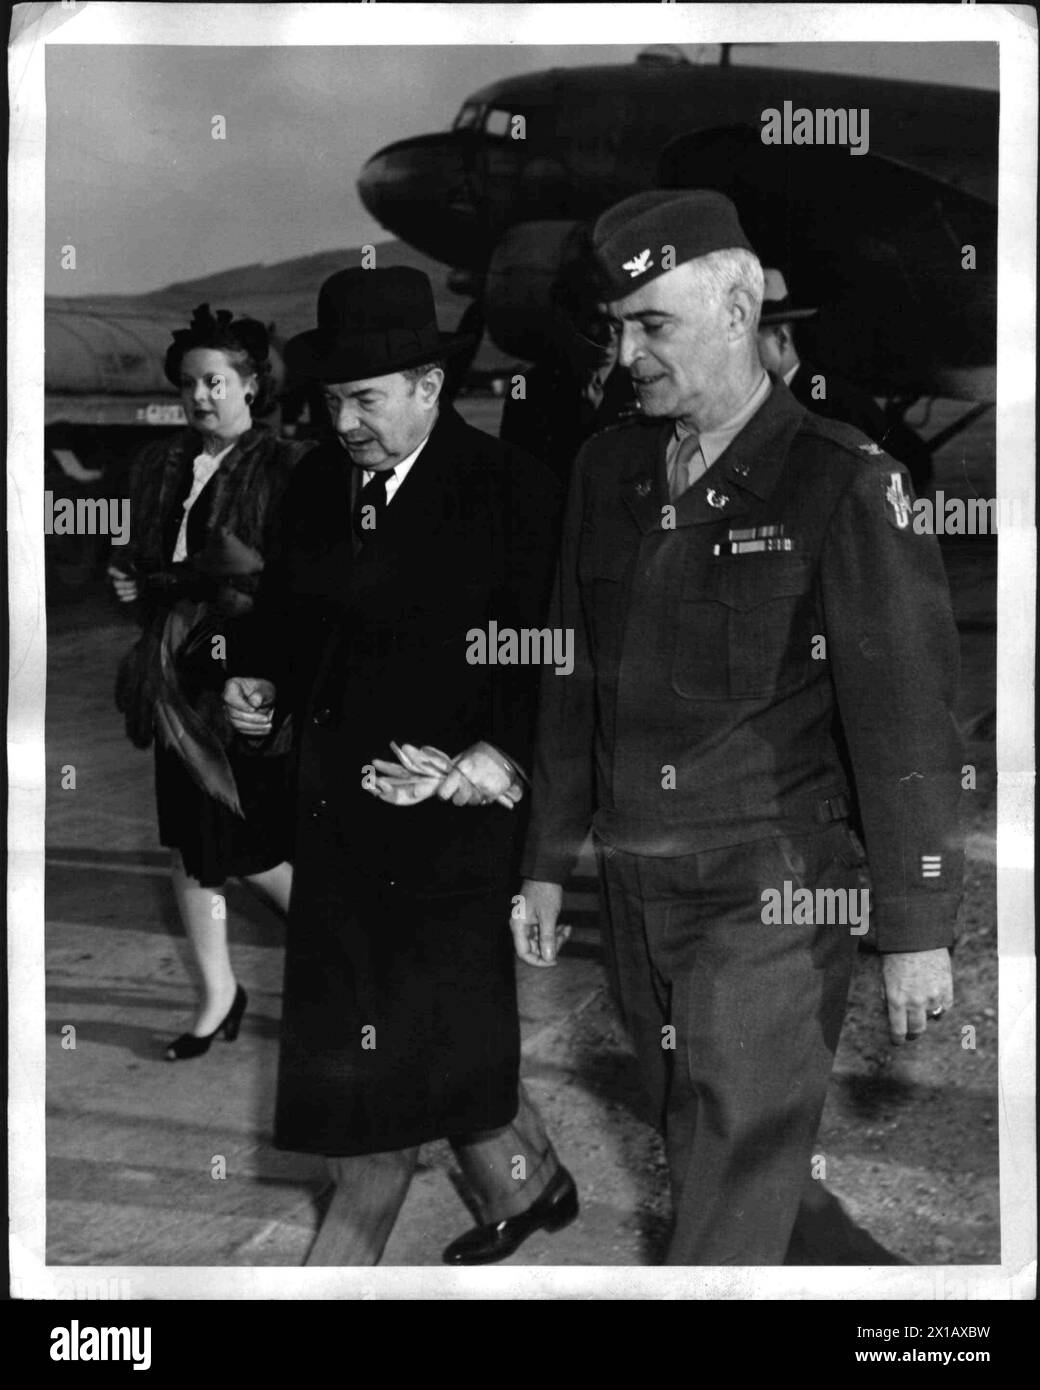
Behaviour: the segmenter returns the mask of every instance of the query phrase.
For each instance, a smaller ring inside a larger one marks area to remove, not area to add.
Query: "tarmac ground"
[[[51,569],[48,596],[46,927],[47,1021],[47,1262],[49,1266],[293,1267],[303,1263],[329,1186],[321,1159],[278,1152],[270,1144],[284,930],[278,917],[236,884],[228,892],[228,918],[235,968],[250,997],[240,1038],[188,1063],[165,1063],[162,1047],[188,1025],[193,999],[189,961],[155,828],[151,757],[129,746],[112,699],[115,665],[133,632],[96,573],[73,586]],[[981,536],[943,544],[962,642],[963,676],[957,714],[979,785],[969,811],[966,899],[957,954],[958,1002],[946,1028],[934,1028],[913,1048],[891,1049],[877,991],[877,957],[862,951],[818,1145],[833,1190],[878,1239],[918,1265],[999,1264],[996,1038],[995,789],[994,745],[996,543]],[[533,1235],[507,1263],[530,1266],[639,1266],[659,1263],[668,1222],[667,1180],[659,1138],[642,1119],[630,1052],[614,1017],[603,978],[592,861],[587,854],[565,896],[574,936],[556,970],[518,969],[524,1079],[581,1191],[581,1218],[559,1233]],[[447,1144],[428,1145],[382,1263],[388,1266],[439,1266],[442,1247],[469,1226]],[[991,492],[993,483],[991,416],[941,452],[935,486]],[[483,425],[499,403],[463,402],[464,411]],[[968,1052],[959,1043],[964,1024],[974,1027],[978,1045]],[[61,790],[61,768],[75,765],[76,789]]]

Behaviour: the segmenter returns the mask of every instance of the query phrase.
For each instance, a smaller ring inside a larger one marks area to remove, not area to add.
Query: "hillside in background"
[[[208,298],[215,309],[226,301],[230,306],[275,324],[282,339],[314,326],[317,294],[322,281],[336,271],[362,263],[360,246],[324,252],[268,266],[260,264],[233,269],[202,278],[172,285],[149,297],[158,303],[191,307]],[[447,288],[448,268],[397,239],[375,244],[377,266],[409,266],[425,272],[432,282],[440,327],[447,332],[454,329],[471,300]],[[475,366],[484,370],[504,369],[513,362],[485,339]]]
[[[248,265],[169,285],[145,295],[119,296],[46,297],[45,305],[46,329],[46,390],[57,393],[98,391],[170,393],[160,368],[173,329],[186,325],[195,306],[207,301],[213,309],[228,308],[237,316],[248,315],[272,325],[281,341],[315,326],[317,293],[323,280],[336,271],[362,263],[360,246],[322,252],[270,265]],[[397,240],[375,243],[377,267],[405,265],[423,270],[432,282],[439,324],[443,331],[454,331],[471,300],[447,289],[448,268]],[[515,364],[485,336],[473,366],[479,372],[504,372]]]

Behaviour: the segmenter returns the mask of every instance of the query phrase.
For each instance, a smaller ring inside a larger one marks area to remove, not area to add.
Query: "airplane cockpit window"
[[[456,130],[465,129],[475,129],[480,127],[483,108],[479,105],[466,103],[461,109],[452,128]]]
[[[492,108],[487,111],[484,123],[485,134],[496,136],[506,136],[510,131],[512,113],[503,109]]]

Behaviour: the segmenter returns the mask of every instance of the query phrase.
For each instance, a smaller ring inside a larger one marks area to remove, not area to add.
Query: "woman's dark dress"
[[[180,850],[187,873],[205,886],[219,887],[229,878],[258,874],[292,858],[293,822],[287,756],[249,757],[231,749],[229,755],[245,818],[204,792],[193,779],[179,756],[157,742],[155,748],[155,780],[160,844]]]
[[[230,582],[199,574],[200,557],[215,538],[231,537],[263,555],[268,547],[281,497],[293,466],[310,445],[280,440],[256,426],[239,439],[198,496],[188,514],[187,540],[188,560],[175,564],[171,559],[193,476],[193,461],[202,450],[202,439],[192,431],[146,447],[135,461],[131,487],[131,538],[129,558],[137,575],[146,636],[151,635],[152,682],[157,683],[157,642],[173,600],[186,595],[213,602],[227,614],[220,626],[231,642],[235,622],[251,605],[257,575],[237,576]],[[257,874],[291,858],[293,825],[288,756],[256,754],[246,740],[234,739],[226,749],[244,816],[238,814],[199,785],[180,756],[157,735],[154,740],[155,780],[160,844],[180,850],[187,873],[205,886],[218,887],[228,878]],[[209,660],[201,666],[208,690],[218,693],[227,677],[223,661]],[[125,565],[124,556],[112,556],[116,564]]]

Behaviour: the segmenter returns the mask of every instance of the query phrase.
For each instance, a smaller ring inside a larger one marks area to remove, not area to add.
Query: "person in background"
[[[778,269],[766,268],[764,272],[765,296],[763,301],[758,336],[759,356],[764,368],[783,379],[797,401],[816,414],[853,425],[876,442],[881,441],[885,431],[885,421],[882,411],[871,396],[830,371],[826,371],[801,356],[796,345],[794,324],[817,316],[818,308],[797,305],[791,298],[783,275]]]
[[[201,1056],[220,1032],[230,1042],[237,1036],[248,998],[230,963],[223,887],[229,878],[239,877],[286,913],[291,888],[291,823],[286,813],[287,763],[284,742],[258,757],[233,732],[224,714],[221,696],[227,645],[235,625],[250,609],[279,504],[294,464],[309,446],[283,441],[253,422],[270,389],[267,332],[259,322],[200,305],[187,328],[175,332],[165,360],[165,375],[180,392],[189,427],[177,436],[145,446],[132,464],[130,486],[130,541],[109,564],[108,574],[119,602],[135,605],[143,632],[119,667],[116,696],[131,741],[140,749],[154,745],[156,795],[160,842],[171,849],[172,884],[179,912],[199,973],[199,998],[191,1028],[168,1045],[166,1056],[171,1062]]]
[[[627,371],[617,368],[617,344],[599,296],[595,270],[586,244],[584,251],[560,271],[551,289],[550,350],[524,373],[524,398],[517,399],[507,390],[498,437],[544,461],[565,487],[580,445],[591,435],[637,412],[638,406]]]
[[[801,405],[819,415],[853,425],[907,467],[916,493],[920,493],[932,479],[931,450],[918,434],[904,421],[898,408],[890,408],[887,417],[872,396],[836,374],[803,357],[796,344],[794,324],[814,318],[818,308],[797,305],[790,295],[783,275],[778,269],[764,269],[765,293],[758,333],[759,356],[763,366],[784,381]]]

